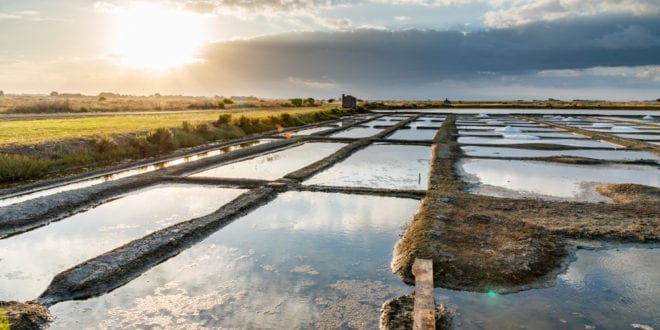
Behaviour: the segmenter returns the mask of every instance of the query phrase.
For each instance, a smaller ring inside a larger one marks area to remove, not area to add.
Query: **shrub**
[[[148,135],[144,134],[139,134],[134,137],[130,142],[131,147],[133,147],[140,155],[145,156],[150,155],[153,151],[153,145],[149,142]]]
[[[224,109],[225,106],[224,103],[218,102],[210,102],[206,101],[208,102],[198,102],[190,104],[187,108],[190,109]]]
[[[0,182],[10,182],[33,179],[45,175],[52,165],[51,161],[46,160],[34,159],[25,156],[15,155],[10,155],[2,154],[0,157]]]
[[[17,106],[9,110],[9,112],[18,113],[48,113],[69,112],[73,111],[68,100],[61,102],[39,102],[32,105],[21,106]]]
[[[0,308],[0,330],[10,330],[10,325],[8,320],[3,309]]]
[[[212,128],[210,132],[211,136],[214,140],[225,140],[244,137],[246,135],[245,132],[235,125],[223,124],[216,128]]]
[[[116,143],[112,137],[108,136],[103,136],[94,140],[93,139],[94,150],[95,150],[100,153],[107,152],[114,149],[118,147],[117,143]]]
[[[173,133],[169,129],[165,128],[160,128],[150,134],[147,140],[152,144],[157,147],[160,152],[165,152],[177,149],[178,147],[177,142],[174,138]]]
[[[218,119],[215,126],[219,126],[224,124],[228,124],[230,123],[232,118],[231,114],[221,114]]]
[[[229,105],[230,104],[234,104],[234,101],[228,98],[224,98],[222,102],[225,104]]]
[[[296,107],[301,107],[303,103],[303,100],[300,98],[292,98],[294,99],[290,99],[291,104]]]
[[[195,128],[192,123],[191,123],[188,121],[183,121],[182,124],[182,130],[186,132],[192,132],[196,129]]]
[[[204,138],[194,133],[185,131],[177,131],[173,134],[173,138],[175,143],[178,147],[191,147],[195,146],[200,145],[206,142]]]

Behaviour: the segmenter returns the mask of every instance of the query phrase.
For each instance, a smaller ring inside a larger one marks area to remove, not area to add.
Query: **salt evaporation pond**
[[[191,175],[193,177],[247,178],[254,179],[274,180],[280,178],[289,173],[304,167],[326,157],[340,149],[345,145],[341,143],[322,143],[308,143],[278,151],[256,156],[256,157],[220,166]]]
[[[567,146],[584,147],[609,148],[614,148],[615,146],[611,144],[599,141],[578,138],[574,139],[555,139],[549,138],[545,139],[535,138],[533,133],[525,133],[521,135],[529,135],[529,138],[525,139],[521,136],[517,136],[516,138],[494,138],[480,137],[462,136],[457,139],[458,143],[465,144],[522,144],[537,143],[563,145]]]
[[[308,135],[325,131],[333,128],[334,127],[326,126],[322,126],[320,127],[316,127],[300,130],[293,132],[289,132],[293,135]],[[282,133],[285,134],[287,133]]]
[[[36,191],[11,197],[0,199],[0,207],[9,205],[45,196],[49,196],[61,192],[74,190],[83,188],[106,182],[112,181],[165,168],[195,161],[229,152],[236,150],[243,149],[266,143],[272,142],[272,139],[259,139],[261,140],[247,142],[224,147],[191,155],[180,157],[173,159],[128,169],[84,179],[71,183],[40,189]]]
[[[186,185],[160,185],[135,192],[92,209],[40,228],[25,233],[0,240],[0,296],[4,300],[28,301],[37,298],[45,289],[56,274],[89,259],[162,228],[214,212],[228,202],[240,195],[245,190]]]
[[[307,180],[305,184],[318,185],[381,188],[392,189],[420,189],[425,190],[427,185],[431,148],[424,146],[411,146],[379,144],[375,144],[357,152],[341,162]]]
[[[352,127],[334,134],[330,135],[331,137],[346,138],[360,138],[369,137],[379,133],[384,130],[380,128],[366,127]]]
[[[613,134],[620,137],[634,139],[646,141],[660,141],[660,134]]]
[[[650,153],[631,150],[592,150],[588,149],[580,150],[546,150],[524,149],[497,147],[467,146],[460,147],[466,155],[474,157],[527,158],[563,156],[581,157],[604,160],[651,160],[660,161],[660,157]]]
[[[457,163],[456,167],[466,181],[474,185],[469,191],[477,194],[501,197],[510,197],[515,198],[524,197],[555,198],[595,202],[608,200],[595,192],[595,186],[606,183],[632,183],[660,187],[660,178],[657,174],[657,168],[653,166],[615,164],[611,165],[578,165],[533,161],[487,159],[463,159]]]
[[[52,306],[49,311],[56,317],[50,329],[101,328],[249,328],[289,329],[294,328],[351,328],[370,329],[378,325],[380,307],[385,300],[410,292],[410,288],[392,274],[389,266],[393,247],[398,240],[401,229],[413,216],[420,202],[416,200],[367,196],[301,192],[288,192],[280,195],[272,202],[233,222],[211,236],[118,289],[102,296],[84,301],[65,302]]]
[[[436,130],[430,129],[420,129],[414,127],[410,128],[401,128],[397,130],[392,134],[387,137],[387,139],[408,140],[432,140],[437,132]]]
[[[605,250],[577,250],[577,260],[570,265],[566,272],[558,277],[554,287],[527,291],[505,295],[473,293],[436,289],[436,301],[452,306],[457,306],[459,314],[454,320],[456,329],[588,329],[588,325],[596,329],[634,329],[633,324],[644,325],[657,328],[660,323],[660,250],[656,249],[622,246]]]

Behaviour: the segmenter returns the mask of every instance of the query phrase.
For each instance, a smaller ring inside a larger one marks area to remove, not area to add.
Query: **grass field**
[[[0,146],[7,145],[26,145],[80,138],[89,138],[106,135],[146,131],[162,128],[168,128],[179,127],[183,121],[195,122],[209,122],[217,119],[220,114],[231,114],[235,117],[244,116],[251,118],[264,118],[270,116],[276,116],[282,113],[288,113],[292,115],[302,114],[325,110],[331,107],[296,108],[285,108],[276,110],[230,111],[181,113],[172,114],[137,115],[60,119],[18,120],[6,121],[0,121]]]

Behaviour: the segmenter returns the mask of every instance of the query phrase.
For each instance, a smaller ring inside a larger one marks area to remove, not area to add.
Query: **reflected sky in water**
[[[542,197],[546,196],[585,201],[602,201],[607,200],[595,192],[595,186],[604,183],[634,183],[660,187],[660,177],[658,169],[654,166],[632,165],[577,165],[531,161],[484,159],[463,159],[457,163],[457,167],[468,182],[479,183],[469,191],[479,194],[504,197],[514,197],[527,196]]]
[[[345,327],[371,329],[377,325],[380,307],[385,300],[409,292],[409,288],[392,275],[389,267],[393,247],[403,226],[412,218],[419,204],[416,200],[366,196],[301,192],[288,192],[280,195],[272,202],[233,222],[202,242],[161,264],[124,286],[103,296],[85,301],[67,302],[50,307],[56,318],[51,329],[84,328],[200,328],[296,328]]]
[[[533,143],[553,144],[562,145],[584,147],[614,148],[615,146],[611,144],[594,140],[581,138],[573,139],[554,139],[550,138],[546,139],[531,139],[527,140],[519,139],[494,138],[484,137],[460,136],[457,141],[462,144],[510,144]],[[523,133],[527,135],[534,136],[534,133]]]
[[[375,144],[358,151],[345,160],[305,181],[305,184],[315,184],[331,186],[343,186],[400,189],[426,189],[430,164],[431,148],[424,146],[412,146]]]
[[[505,295],[494,295],[460,292],[436,288],[436,300],[458,308],[460,313],[455,320],[457,329],[583,329],[589,324],[597,329],[632,329],[632,323],[648,325],[654,327],[660,324],[660,256],[660,250],[624,246],[606,250],[578,250],[577,260],[570,265],[566,273],[559,276],[554,287],[545,289],[540,289]]]
[[[631,150],[544,150],[522,149],[499,147],[463,146],[461,148],[466,155],[470,156],[493,157],[523,157],[527,158],[538,157],[565,156],[583,157],[596,159],[609,160],[660,160],[660,157],[651,153]]]
[[[306,143],[301,145],[262,155],[253,158],[224,165],[194,174],[193,177],[247,178],[254,179],[275,180],[324,158],[330,155],[346,145],[339,143]]]
[[[0,240],[0,300],[13,300],[24,301],[34,299],[43,292],[56,274],[95,256],[99,255],[154,231],[180,222],[211,213],[243,192],[243,190],[183,185],[160,185],[137,192],[107,203],[90,210],[23,234]]]
[[[411,128],[402,128],[397,130],[392,134],[387,137],[387,139],[412,140],[432,140],[437,132],[437,130],[427,129],[418,129],[414,126]]]

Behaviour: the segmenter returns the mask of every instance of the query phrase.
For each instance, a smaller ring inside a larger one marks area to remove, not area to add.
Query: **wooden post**
[[[433,285],[433,262],[429,259],[415,259],[412,268],[412,272],[415,277],[414,319],[413,329],[422,330],[435,329],[435,305]]]

